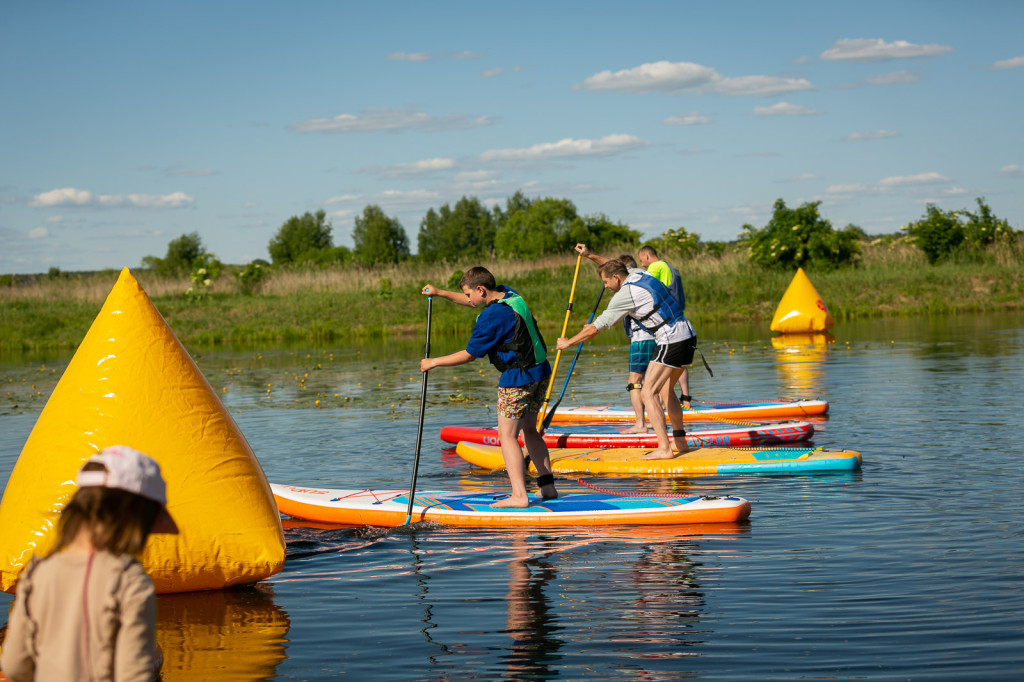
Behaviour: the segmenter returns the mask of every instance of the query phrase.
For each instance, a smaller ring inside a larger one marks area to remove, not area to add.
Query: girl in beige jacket
[[[78,489],[60,516],[56,549],[44,560],[33,559],[21,575],[0,662],[3,673],[14,682],[33,680],[96,681],[156,680],[163,658],[155,642],[156,615],[154,586],[135,557],[141,554],[150,532],[177,533],[177,528],[166,509],[166,488],[156,461],[126,446],[113,446],[90,458],[77,475]]]

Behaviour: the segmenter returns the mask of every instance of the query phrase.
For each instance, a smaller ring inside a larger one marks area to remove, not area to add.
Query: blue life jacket
[[[673,324],[685,318],[679,303],[667,287],[656,278],[644,272],[636,281],[626,283],[629,285],[638,286],[651,294],[654,300],[654,305],[651,311],[641,317],[626,315],[634,320],[641,327],[653,335],[656,331],[667,324]],[[652,327],[644,323],[657,315]]]
[[[668,288],[671,294],[675,297],[679,304],[681,310],[685,312],[685,296],[682,284],[682,280],[679,272],[675,267],[670,264],[668,264],[672,276],[672,280]]]

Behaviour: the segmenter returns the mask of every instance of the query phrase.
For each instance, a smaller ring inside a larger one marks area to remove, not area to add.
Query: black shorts
[[[651,362],[677,369],[690,366],[693,362],[697,341],[696,336],[692,336],[682,341],[665,345],[658,345],[654,355],[651,359]]]

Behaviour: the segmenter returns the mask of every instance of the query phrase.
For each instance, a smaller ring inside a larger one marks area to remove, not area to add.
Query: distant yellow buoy
[[[74,492],[76,471],[89,456],[108,445],[125,444],[157,459],[167,484],[168,507],[180,530],[180,535],[152,535],[141,560],[159,593],[210,590],[259,581],[280,571],[286,556],[280,519],[267,479],[247,442],[214,391],[130,272],[125,268],[42,411],[14,467],[0,505],[0,589],[11,593],[21,572],[33,555],[46,555],[55,544],[55,521]]]
[[[799,333],[828,331],[833,325],[834,321],[826,305],[802,269],[798,268],[796,273],[780,302],[770,325],[771,331],[783,333]]]

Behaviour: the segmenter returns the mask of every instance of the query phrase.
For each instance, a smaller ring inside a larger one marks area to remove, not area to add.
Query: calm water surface
[[[820,397],[831,401],[831,416],[818,424],[814,444],[863,452],[863,471],[844,475],[668,479],[588,478],[587,482],[618,491],[732,493],[751,499],[754,513],[746,524],[643,529],[473,530],[423,526],[393,530],[323,527],[285,520],[289,556],[283,572],[254,589],[160,597],[160,637],[167,659],[164,679],[326,679],[343,676],[364,680],[572,679],[670,680],[675,679],[1021,679],[1024,674],[1024,479],[1019,390],[1024,384],[1024,315],[1009,315],[843,323],[830,344],[776,345],[764,331],[729,326],[701,329],[701,346],[716,376],[697,370],[690,384],[695,397],[722,402],[787,397]],[[272,481],[338,487],[408,487],[421,393],[417,365],[423,342],[354,348],[198,352],[195,359],[221,394]],[[496,372],[479,363],[431,373],[418,487],[504,489],[506,479],[470,468],[435,437],[443,424],[493,424]],[[18,454],[68,358],[13,358],[0,365],[0,485],[5,484]],[[585,349],[565,404],[626,404],[624,348],[598,345]],[[434,340],[435,355],[460,348],[460,339]]]

